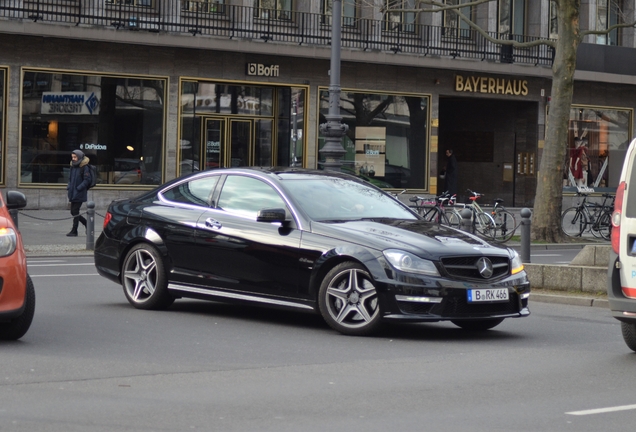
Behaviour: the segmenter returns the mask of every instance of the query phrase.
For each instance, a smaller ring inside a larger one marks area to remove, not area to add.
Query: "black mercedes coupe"
[[[517,252],[454,228],[425,221],[395,198],[365,181],[344,173],[293,168],[227,168],[195,173],[174,180],[136,198],[116,201],[109,206],[102,233],[96,242],[95,263],[99,274],[123,286],[124,294],[133,306],[140,309],[164,309],[181,297],[254,304],[319,313],[332,328],[346,335],[374,334],[385,321],[433,322],[447,320],[467,330],[485,330],[495,327],[506,318],[528,316],[529,281]]]

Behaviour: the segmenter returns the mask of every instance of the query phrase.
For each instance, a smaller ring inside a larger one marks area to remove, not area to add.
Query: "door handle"
[[[222,224],[218,221],[212,218],[207,218],[205,221],[205,225],[207,228],[216,229],[220,229],[222,228]]]

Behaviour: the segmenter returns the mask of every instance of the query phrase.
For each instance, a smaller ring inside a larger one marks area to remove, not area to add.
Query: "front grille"
[[[465,256],[461,257],[447,257],[441,259],[442,266],[450,277],[461,279],[475,279],[479,280],[496,279],[508,275],[509,271],[509,260],[507,257],[495,256]],[[480,274],[477,263],[480,258],[487,258],[492,262],[493,268],[493,273],[491,277],[486,279]]]

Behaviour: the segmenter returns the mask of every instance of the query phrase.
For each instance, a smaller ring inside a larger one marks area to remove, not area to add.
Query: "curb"
[[[608,299],[587,297],[562,295],[544,294],[536,294],[531,291],[530,296],[530,300],[539,302],[557,304],[578,306],[597,307],[610,309]]]

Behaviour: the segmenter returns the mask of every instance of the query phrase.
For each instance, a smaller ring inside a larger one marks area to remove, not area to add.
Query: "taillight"
[[[617,189],[615,201],[614,206],[614,210],[611,221],[612,225],[611,240],[612,249],[616,254],[620,254],[620,229],[622,214],[622,207],[625,189],[626,189],[626,182],[622,181],[619,185]]]
[[[103,228],[107,228],[106,227],[112,218],[112,215],[108,212],[107,212],[104,219]]]

